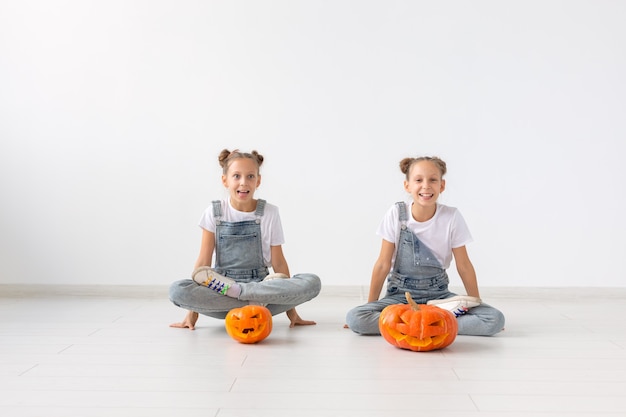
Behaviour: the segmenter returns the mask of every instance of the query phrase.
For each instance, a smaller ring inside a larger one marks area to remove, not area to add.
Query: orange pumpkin
[[[387,306],[381,313],[379,320],[379,327],[381,334],[387,342],[399,348],[415,351],[430,351],[444,348],[452,344],[456,337],[458,330],[458,323],[453,313],[438,307],[429,305],[417,305],[408,292],[404,293],[409,304],[398,304]]]
[[[272,316],[270,311],[266,307],[257,305],[248,305],[240,308],[236,308],[229,311],[225,319],[225,327],[228,334],[236,341],[247,344],[251,344],[259,342],[266,338],[270,333],[272,329]]]

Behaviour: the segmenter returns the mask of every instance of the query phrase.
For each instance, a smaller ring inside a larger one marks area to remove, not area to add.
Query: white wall
[[[317,1],[4,1],[0,2],[0,283],[165,285],[190,273],[200,244],[199,216],[212,199],[223,197],[217,155],[222,148],[258,149],[267,158],[258,196],[280,206],[287,242],[284,248],[292,272],[318,272],[326,285],[366,285],[381,243],[374,232],[385,210],[404,195],[398,163],[403,157],[435,153],[449,162],[448,187],[441,202],[460,207],[476,240],[468,248],[483,286],[625,286],[625,187],[624,140],[626,136],[626,2],[617,1]]]

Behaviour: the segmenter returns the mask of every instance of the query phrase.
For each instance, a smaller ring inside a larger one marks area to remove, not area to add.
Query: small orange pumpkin
[[[266,338],[271,333],[272,327],[272,316],[270,311],[266,307],[257,305],[248,305],[242,307],[233,309],[229,311],[225,319],[225,327],[228,334],[235,340],[241,343],[250,344],[259,342]]]
[[[409,304],[398,304],[387,306],[381,313],[379,320],[379,327],[381,334],[387,342],[399,348],[415,351],[430,351],[445,348],[454,342],[458,331],[458,323],[453,313],[438,307],[429,305],[418,305],[412,298],[409,292],[404,293]]]

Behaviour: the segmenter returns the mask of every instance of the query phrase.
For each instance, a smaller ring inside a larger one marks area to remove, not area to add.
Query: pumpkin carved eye
[[[454,315],[449,311],[433,306],[416,304],[411,297],[409,292],[404,293],[409,304],[397,304],[386,307],[381,313],[379,320],[379,328],[384,339],[391,344],[399,348],[415,351],[427,351],[441,349],[452,344],[456,337],[458,330],[458,324]]]
[[[270,333],[272,329],[272,318],[271,313],[267,308],[262,306],[250,305],[230,310],[225,319],[225,327],[228,334],[235,340],[241,343],[251,344],[259,342],[266,338]]]

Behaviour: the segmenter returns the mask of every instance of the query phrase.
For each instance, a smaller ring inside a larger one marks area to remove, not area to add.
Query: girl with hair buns
[[[472,242],[472,237],[463,218],[457,209],[437,202],[438,197],[445,189],[446,162],[437,157],[404,158],[400,163],[400,169],[405,176],[404,188],[411,198],[405,202],[398,202],[389,208],[378,228],[377,233],[382,239],[382,246],[371,275],[368,303],[354,308],[347,313],[347,326],[358,334],[379,335],[379,317],[382,310],[389,305],[407,303],[405,292],[409,292],[417,304],[433,304],[453,312],[458,319],[458,335],[490,336],[502,331],[505,321],[503,313],[481,301],[475,271],[466,249],[466,244]],[[448,290],[449,279],[446,271],[453,258],[467,294],[458,296]],[[379,299],[385,279],[387,283],[385,296]]]
[[[229,310],[250,304],[264,305],[275,315],[285,311],[290,321],[290,326],[315,324],[315,322],[301,319],[294,307],[315,298],[321,290],[320,278],[313,274],[298,274],[291,276],[288,265],[282,250],[284,239],[278,208],[262,199],[255,199],[254,195],[261,182],[260,167],[265,159],[256,151],[248,153],[223,149],[218,159],[223,170],[222,183],[229,193],[229,198],[214,201],[204,212],[199,223],[202,230],[202,238],[200,250],[191,278],[174,282],[170,287],[170,299],[175,305],[187,309],[188,313],[182,322],[171,324],[171,327],[194,329],[200,314],[224,320]],[[269,274],[269,268],[273,269],[273,274]]]

